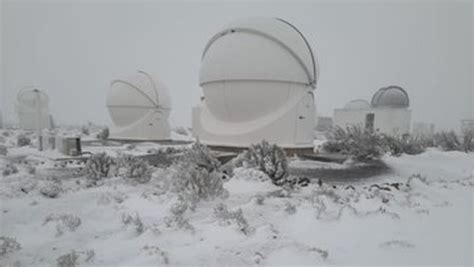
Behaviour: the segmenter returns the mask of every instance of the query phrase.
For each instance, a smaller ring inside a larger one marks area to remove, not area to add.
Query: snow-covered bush
[[[238,156],[238,157],[235,161],[235,166],[238,167],[242,166],[246,167],[255,168],[267,174],[275,185],[284,185],[288,176],[288,163],[285,151],[277,145],[271,144],[264,140],[260,143],[252,146],[247,150]]]
[[[81,224],[81,219],[78,217],[74,215],[70,214],[49,214],[45,219],[43,223],[44,226],[50,222],[56,222],[56,236],[59,236],[63,234],[66,229],[67,231],[71,232],[75,231]]]
[[[345,128],[337,127],[329,134],[327,142],[323,144],[323,150],[330,153],[338,153],[349,156],[354,160],[362,162],[378,159],[384,154],[383,137],[378,132],[363,128],[364,127],[353,125],[355,126],[349,126]]]
[[[4,145],[0,145],[0,155],[4,155],[4,156],[8,154],[8,150],[6,146]]]
[[[285,202],[285,212],[286,212],[291,215],[291,214],[295,214],[296,212],[296,207],[295,205],[290,203],[291,202]]]
[[[229,211],[226,205],[222,203],[219,203],[214,209],[214,215],[218,220],[219,218],[220,223],[227,225],[235,224],[238,228],[238,230],[242,232],[243,234],[248,235],[252,233],[254,229],[250,227],[246,219],[243,215],[242,209],[239,208],[238,210],[234,211]]]
[[[2,257],[6,255],[7,254],[12,253],[21,249],[21,245],[13,238],[2,236],[0,236],[0,257]]]
[[[223,186],[223,179],[227,178],[227,175],[220,170],[221,164],[210,152],[208,148],[197,141],[192,147],[192,148],[185,152],[179,160],[172,167],[173,171],[171,175],[171,190],[179,194],[184,199],[193,206],[200,200],[210,200],[219,197],[225,197],[228,193]]]
[[[426,147],[425,139],[420,136],[414,136],[406,134],[401,136],[393,136],[383,135],[382,143],[386,151],[391,153],[393,155],[398,156],[403,153],[411,155],[415,155],[420,154],[424,152]]]
[[[109,129],[110,128],[106,127],[104,128],[98,133],[96,137],[98,140],[105,141],[109,138],[109,133],[110,135]]]
[[[170,210],[171,215],[164,218],[165,225],[170,228],[174,228],[192,231],[194,231],[194,228],[184,216],[184,214],[188,208],[188,203],[181,198],[179,198],[178,202],[174,203]]]
[[[119,174],[123,175],[124,177],[140,183],[144,183],[149,182],[151,178],[152,170],[148,163],[144,160],[138,157],[131,155],[125,154],[120,156],[117,163],[118,167]]]
[[[115,162],[113,158],[109,156],[105,153],[97,153],[88,158],[85,165],[84,170],[85,175],[89,178],[95,180],[100,180],[101,178],[105,178],[110,176],[113,165],[114,166]]]
[[[474,129],[467,129],[463,130],[463,143],[462,147],[465,152],[469,152],[474,151]]]
[[[27,146],[31,144],[31,139],[28,137],[22,134],[19,134],[17,137],[17,146],[20,147]]]
[[[72,252],[59,256],[56,261],[58,267],[75,267],[79,265],[78,261],[79,257],[79,255],[73,250]]]
[[[435,139],[436,145],[442,149],[442,150],[447,151],[462,150],[462,144],[458,137],[454,131],[443,131],[435,134]]]
[[[147,252],[148,255],[158,256],[159,257],[161,261],[160,264],[169,264],[169,258],[168,253],[156,246],[151,246],[145,245],[143,248],[143,250]]]
[[[128,225],[133,225],[134,227],[134,228],[138,234],[142,234],[145,230],[145,227],[138,213],[134,213],[136,214],[133,216],[129,214],[122,214],[121,219],[123,224]]]
[[[18,173],[18,168],[13,163],[9,163],[5,165],[3,170],[2,171],[2,176],[8,176],[12,174]]]
[[[55,182],[46,182],[40,189],[40,193],[44,196],[48,197],[49,198],[57,198],[60,193],[62,189],[61,188],[60,184]]]
[[[72,250],[72,251],[57,258],[56,262],[58,267],[70,267],[81,266],[81,263],[89,263],[93,261],[95,257],[95,251],[93,250],[78,251]]]

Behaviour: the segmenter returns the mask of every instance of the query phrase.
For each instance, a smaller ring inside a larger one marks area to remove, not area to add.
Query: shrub
[[[244,217],[243,214],[242,209],[238,209],[237,211],[229,211],[226,205],[222,203],[219,203],[214,209],[214,216],[219,219],[222,223],[229,225],[233,223],[238,227],[239,231],[240,231],[246,235],[252,234],[253,230],[254,229],[250,227],[247,221]]]
[[[285,212],[286,212],[291,215],[291,214],[295,214],[296,212],[296,206],[292,204],[289,202],[285,202],[285,210],[284,208]]]
[[[103,142],[101,143],[105,143],[105,142],[109,137],[109,128],[107,127],[105,128],[104,128],[97,134],[96,138],[101,141]]]
[[[6,146],[2,145],[0,145],[0,155],[6,156],[8,154],[8,150]]]
[[[79,265],[78,261],[79,257],[79,255],[73,250],[72,252],[59,256],[56,261],[58,267],[74,267]]]
[[[465,152],[467,152],[474,151],[474,129],[467,129],[463,130],[463,143],[462,147]]]
[[[138,214],[137,212],[134,216],[127,214],[122,214],[121,220],[122,218],[122,223],[126,225],[133,225],[137,233],[140,234],[144,232],[145,231],[145,227],[141,219]]]
[[[186,151],[180,159],[174,166],[174,171],[171,176],[172,190],[178,194],[193,205],[200,200],[208,200],[227,195],[227,191],[223,187],[223,179],[227,178],[227,175],[220,170],[221,164],[210,152],[208,148],[197,141],[190,150]]]
[[[330,153],[339,153],[350,156],[352,159],[363,162],[378,159],[384,154],[383,136],[377,132],[363,128],[359,126],[349,126],[345,128],[337,127],[333,129],[329,136],[329,140],[323,144],[323,150]]]
[[[151,246],[145,245],[142,249],[148,253],[148,255],[158,255],[161,261],[160,264],[165,264],[165,265],[169,264],[169,257],[168,253],[160,249],[159,247],[155,246]]]
[[[274,184],[280,186],[286,183],[286,179],[288,176],[288,163],[285,151],[277,145],[273,144],[269,144],[267,141],[263,140],[261,143],[251,146],[248,150],[244,152],[236,159],[235,164],[237,167],[241,166],[252,167],[257,169],[263,172],[268,175]]]
[[[17,146],[20,147],[27,146],[31,144],[31,139],[28,137],[22,134],[21,134],[17,136]]]
[[[45,219],[43,223],[43,225],[44,225],[52,221],[57,222],[56,227],[56,236],[59,236],[63,234],[65,230],[69,230],[67,231],[72,232],[76,230],[81,224],[81,219],[78,217],[71,214],[49,214]]]
[[[386,151],[391,153],[393,155],[398,156],[403,153],[411,155],[415,155],[423,153],[425,150],[426,145],[421,137],[409,135],[407,134],[400,136],[393,136],[383,135],[383,140],[382,138],[383,145]]]
[[[435,134],[435,141],[436,145],[442,149],[442,150],[447,151],[462,150],[462,144],[459,140],[455,132],[453,131],[442,131],[442,132]]]
[[[61,188],[59,184],[54,182],[48,182],[40,188],[40,193],[45,196],[49,198],[56,198],[59,194],[61,192]]]
[[[13,238],[2,236],[0,236],[0,257],[2,257],[6,255],[7,254],[12,253],[21,249],[21,245]]]
[[[93,250],[79,251],[72,250],[71,252],[63,255],[57,258],[56,263],[57,261],[57,266],[62,267],[71,267],[80,266],[79,258],[80,259],[86,263],[92,262],[95,256],[95,251]]]
[[[99,153],[92,155],[86,162],[84,169],[85,175],[89,178],[93,179],[94,180],[99,180],[102,178],[110,177],[108,176],[111,174],[111,170],[115,163],[112,157],[109,156],[105,153]]]
[[[120,173],[127,178],[140,183],[145,183],[150,181],[152,172],[148,162],[138,157],[131,155],[126,154],[119,157],[118,162],[118,168]]]
[[[12,174],[18,173],[18,168],[13,164],[6,164],[2,172],[3,177],[4,176],[8,176]]]
[[[173,205],[170,210],[171,216],[164,217],[164,221],[167,227],[174,227],[180,229],[188,230],[190,231],[194,231],[194,227],[190,224],[188,220],[184,218],[184,214],[188,208],[188,204],[184,199],[180,198],[177,203],[173,204]]]

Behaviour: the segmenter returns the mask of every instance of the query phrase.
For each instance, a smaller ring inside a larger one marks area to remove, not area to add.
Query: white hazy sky
[[[191,107],[198,103],[201,92],[198,82],[201,53],[208,39],[224,25],[236,19],[251,16],[280,17],[291,22],[301,30],[316,52],[320,67],[320,79],[316,90],[316,102],[319,115],[332,116],[332,110],[355,98],[369,99],[378,88],[393,84],[403,86],[410,94],[413,121],[433,122],[440,128],[458,128],[460,118],[474,118],[474,85],[473,81],[474,41],[474,5],[470,2],[421,2],[417,1],[389,2],[258,2],[227,3],[207,2],[132,2],[54,1],[42,2],[20,1],[3,1],[0,7],[1,21],[1,104],[5,120],[15,121],[14,100],[17,91],[23,86],[34,85],[47,91],[51,100],[50,108],[57,122],[71,124],[84,123],[88,121],[104,124],[110,121],[105,105],[105,94],[112,79],[141,69],[156,73],[169,88],[173,101],[172,124],[191,126]]]

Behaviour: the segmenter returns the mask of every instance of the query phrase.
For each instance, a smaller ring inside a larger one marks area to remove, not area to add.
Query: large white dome
[[[376,108],[380,107],[399,108],[409,108],[409,98],[407,92],[402,88],[398,86],[393,86],[384,87],[378,90],[373,96],[371,102],[372,107],[376,107]]]
[[[169,137],[169,126],[167,122],[171,108],[171,103],[166,86],[155,77],[143,71],[138,71],[137,73],[129,77],[113,80],[109,91],[108,91],[106,103],[110,115],[116,127],[111,134],[111,138],[122,139],[161,139]]]
[[[218,81],[252,80],[259,81],[276,81],[300,83],[315,87],[319,74],[318,64],[312,50],[307,41],[300,31],[290,23],[278,18],[247,18],[235,22],[228,25],[212,37],[205,47],[202,57],[202,63],[200,73],[200,84]]]
[[[20,90],[17,95],[15,107],[18,115],[20,126],[22,129],[31,130],[37,129],[39,127],[40,129],[49,128],[50,124],[49,111],[49,98],[47,94],[43,91],[39,89],[32,87],[27,87]]]
[[[314,114],[315,112],[313,92],[320,74],[317,61],[306,39],[297,28],[282,19],[274,18],[247,18],[229,24],[212,37],[205,47],[202,57],[199,81],[204,93],[204,99],[200,108],[196,109],[193,116],[193,127],[195,134],[203,143],[222,146],[247,146],[265,139],[286,147],[310,147],[313,143]]]

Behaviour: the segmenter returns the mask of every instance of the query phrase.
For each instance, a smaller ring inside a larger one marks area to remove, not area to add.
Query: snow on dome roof
[[[122,79],[116,79],[111,82],[111,88],[108,92],[106,103],[113,121],[118,126],[126,126],[138,120],[147,113],[152,110],[159,112],[171,109],[171,103],[166,86],[157,79],[153,77],[149,74],[143,71],[138,71],[135,75]]]
[[[318,64],[309,44],[300,31],[290,23],[278,18],[247,18],[230,24],[212,37],[205,47],[202,57],[202,66],[200,72],[200,84],[218,81],[236,80],[277,81],[301,83],[315,88],[319,73]]]
[[[371,102],[372,107],[382,107],[403,108],[409,108],[409,98],[407,92],[402,88],[398,86],[393,86],[384,87],[378,90],[373,96]]]
[[[370,104],[367,100],[361,99],[354,99],[356,100],[352,100],[347,103],[346,104],[344,107],[346,109],[368,109],[370,108]]]

